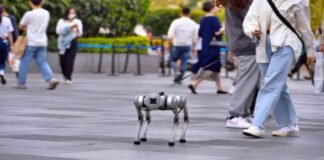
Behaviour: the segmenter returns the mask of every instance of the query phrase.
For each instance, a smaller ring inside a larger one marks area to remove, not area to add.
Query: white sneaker
[[[264,138],[266,133],[265,130],[266,129],[263,129],[257,126],[253,126],[245,130],[243,130],[243,133],[244,135],[256,138]]]
[[[272,134],[273,136],[278,137],[285,137],[298,136],[300,134],[300,130],[298,126],[299,125],[291,125],[293,126],[284,127],[276,131],[273,131]]]
[[[50,90],[55,90],[58,85],[59,85],[59,81],[56,79],[54,78],[48,82],[48,86],[47,89]]]
[[[246,129],[252,126],[251,123],[247,122],[247,120],[241,117],[235,117],[231,119],[227,119],[226,123],[226,127],[229,128],[233,128]]]
[[[72,84],[72,81],[70,80],[65,80],[65,83],[68,84]]]
[[[234,95],[235,90],[235,86],[233,85],[232,85],[229,90],[228,93],[232,95],[233,93]]]

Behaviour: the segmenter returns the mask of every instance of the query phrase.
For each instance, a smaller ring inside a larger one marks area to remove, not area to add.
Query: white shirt
[[[41,47],[46,47],[48,44],[48,40],[47,35],[46,33],[50,18],[50,15],[48,11],[44,9],[40,8],[30,11],[26,12],[23,17],[20,23],[22,25],[26,26],[27,28],[27,34],[28,46]]]
[[[2,21],[0,25],[0,38],[4,38],[3,39],[7,38],[10,33],[14,31],[13,26],[9,18],[8,17],[4,17],[3,15],[2,20]]]
[[[176,46],[191,46],[196,42],[198,38],[198,33],[197,35],[198,30],[198,26],[197,23],[192,20],[188,17],[182,17],[177,19],[172,22],[168,32],[168,38],[173,40],[173,45]]]
[[[266,53],[266,36],[267,30],[270,30],[270,38],[273,52],[277,50],[279,47],[286,46],[290,46],[294,51],[296,60],[300,57],[302,48],[302,44],[295,34],[277,17],[268,3],[267,0],[254,0],[245,18],[243,25],[244,32],[249,36],[252,37],[252,33],[254,30],[258,30],[262,32],[259,45],[256,49],[256,55],[258,63],[268,63],[269,59]],[[315,50],[314,44],[315,40],[310,27],[309,13],[309,9],[306,5],[309,0],[274,0],[274,2],[280,12],[290,23],[297,31],[299,35],[303,37],[305,45],[306,45],[308,54],[314,54]]]
[[[62,34],[62,31],[64,31],[64,28],[74,26],[72,25],[77,25],[79,32],[77,35],[79,37],[81,37],[83,33],[83,26],[82,21],[76,18],[74,19],[70,22],[66,20],[62,19],[59,20],[56,27],[56,32],[58,35]]]

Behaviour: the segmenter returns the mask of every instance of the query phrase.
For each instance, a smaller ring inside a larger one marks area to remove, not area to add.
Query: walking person
[[[69,7],[65,13],[65,17],[59,20],[56,27],[56,31],[59,36],[58,41],[58,46],[60,58],[60,64],[65,83],[70,84],[72,83],[72,77],[75,59],[77,54],[78,45],[77,38],[82,36],[83,32],[83,27],[82,22],[81,20],[77,18],[77,12],[76,8],[72,7]]]
[[[27,47],[24,54],[21,59],[21,62],[19,71],[18,84],[17,89],[26,89],[26,82],[27,76],[29,69],[29,65],[30,61],[34,58],[38,67],[43,78],[48,84],[47,90],[52,90],[56,89],[56,88],[59,83],[59,81],[53,77],[53,72],[47,61],[47,51],[48,39],[46,33],[50,18],[50,15],[48,11],[42,8],[44,0],[29,0],[29,3],[32,8],[32,10],[25,13],[20,23],[20,29],[27,31]]]
[[[252,42],[252,39],[244,34],[243,27],[243,22],[246,15],[253,0],[224,0],[220,2],[225,8],[226,24],[227,46],[230,52],[234,54],[237,60],[238,66],[237,75],[235,81],[235,89],[231,101],[229,109],[229,116],[226,122],[226,127],[231,128],[249,128],[251,125],[250,117],[252,116],[251,110],[256,99],[256,95],[258,90],[259,79],[259,75],[260,75],[258,66],[256,62],[256,50],[255,46]]]
[[[203,4],[203,10],[206,12],[206,16],[201,20],[198,34],[202,41],[202,48],[200,53],[198,53],[198,62],[193,66],[192,71],[194,75],[192,83],[188,87],[193,94],[198,94],[196,90],[199,84],[206,79],[209,80],[215,81],[217,88],[217,94],[228,94],[223,88],[220,78],[221,65],[220,54],[220,47],[211,45],[211,43],[215,37],[217,41],[221,41],[221,36],[223,32],[221,24],[218,18],[214,16],[218,11],[218,9],[212,2],[208,1]]]
[[[278,136],[283,137],[299,135],[300,131],[298,126],[298,122],[294,105],[289,94],[287,84],[287,75],[290,69],[300,56],[302,52],[303,45],[299,38],[302,37],[309,54],[315,53],[314,52],[313,44],[314,40],[304,9],[306,7],[302,4],[302,0],[295,1],[279,0],[263,0],[265,1],[254,0],[248,12],[243,24],[243,27],[246,34],[258,42],[257,51],[256,49],[257,62],[260,68],[262,83],[257,99],[253,121],[253,126],[248,129],[243,131],[243,134],[249,136],[259,138],[266,137],[265,124],[270,114],[274,114],[275,119],[280,129],[272,132],[272,136]],[[292,26],[292,28],[288,28],[288,24],[283,22],[273,10],[270,5],[271,1],[278,10],[279,12]],[[293,29],[297,30],[300,35],[295,34]]]
[[[169,48],[170,48],[172,42],[173,46],[171,54],[171,66],[174,71],[175,75],[174,82],[181,85],[183,77],[187,69],[187,64],[190,57],[191,50],[195,50],[194,45],[198,38],[196,32],[197,34],[198,25],[191,19],[190,18],[190,8],[186,7],[182,9],[181,17],[173,21],[170,26],[168,32],[168,36]],[[181,61],[181,65],[180,69],[177,68],[179,68],[177,64],[178,59],[179,60]]]
[[[324,93],[324,32],[323,34],[324,28],[324,20],[323,18],[322,27],[317,30],[318,39],[318,43],[316,55],[315,73],[314,77],[315,93],[317,94]]]
[[[6,64],[8,57],[10,49],[11,47],[12,49],[13,43],[12,33],[14,30],[12,24],[9,18],[4,16],[3,17],[4,8],[1,4],[0,7],[0,82],[3,86],[4,85],[7,83],[5,76],[5,70]]]

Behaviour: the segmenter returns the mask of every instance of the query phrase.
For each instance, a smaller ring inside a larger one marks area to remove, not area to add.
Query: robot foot
[[[143,142],[147,142],[147,138],[141,138],[142,143]]]
[[[172,147],[176,144],[173,142],[169,142],[168,145]]]
[[[135,146],[136,145],[140,145],[140,141],[134,141]]]
[[[182,143],[186,143],[186,140],[184,139],[180,139],[180,141],[178,142]]]

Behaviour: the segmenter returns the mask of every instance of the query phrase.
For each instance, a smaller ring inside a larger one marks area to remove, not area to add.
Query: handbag
[[[16,41],[13,46],[13,52],[17,55],[15,56],[22,57],[24,53],[27,46],[27,37],[25,36],[18,36],[17,40]]]
[[[209,46],[215,47],[219,47],[226,48],[226,44],[224,42],[220,41],[215,38],[213,38],[211,42],[210,41]]]

